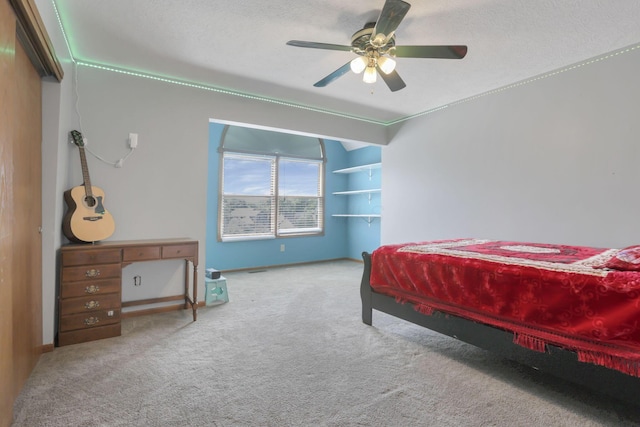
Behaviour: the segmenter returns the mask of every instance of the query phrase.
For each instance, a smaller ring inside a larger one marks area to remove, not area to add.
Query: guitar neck
[[[83,184],[85,188],[85,192],[87,197],[93,197],[91,183],[87,164],[85,151],[83,146],[79,146],[79,148],[83,178]]]

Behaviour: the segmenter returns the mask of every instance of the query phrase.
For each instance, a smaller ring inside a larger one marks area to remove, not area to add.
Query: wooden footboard
[[[371,299],[373,292],[370,286],[371,260],[371,256],[368,252],[363,252],[362,255],[364,262],[364,269],[362,278],[360,291],[362,303],[362,321],[368,325],[372,325],[372,304]]]
[[[558,377],[587,387],[597,392],[604,393],[628,403],[640,406],[640,378],[624,374],[618,371],[591,364],[578,362],[576,353],[551,345],[547,345],[547,352],[541,353],[527,349],[513,342],[513,333],[487,325],[437,311],[430,315],[423,314],[415,310],[413,305],[409,303],[404,304],[396,302],[393,297],[374,292],[370,285],[371,255],[365,251],[362,255],[364,262],[364,267],[360,291],[362,302],[362,321],[368,325],[372,325],[374,309],[487,350],[497,353],[506,358]]]

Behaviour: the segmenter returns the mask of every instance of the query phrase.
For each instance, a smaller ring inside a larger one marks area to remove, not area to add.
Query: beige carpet
[[[360,322],[359,285],[363,265],[349,260],[305,266],[226,274],[231,302],[201,309],[195,324],[188,311],[125,319],[121,337],[60,348],[44,355],[16,402],[14,426],[454,426],[640,426],[640,410],[502,359],[498,356],[374,311],[373,328]]]

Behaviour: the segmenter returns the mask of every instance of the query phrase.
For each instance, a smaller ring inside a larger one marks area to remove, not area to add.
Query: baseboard
[[[323,263],[339,261],[352,261],[361,263],[364,262],[360,259],[356,259],[345,257],[341,258],[336,258],[323,260],[313,261],[308,261],[297,263],[293,263],[261,266],[225,270],[221,273],[238,272],[243,272],[245,271],[250,272],[259,271],[276,268],[283,268],[301,266]]]
[[[53,351],[55,346],[53,345],[55,344],[52,343],[48,344],[43,344],[41,349],[41,353],[46,353],[51,352]]]
[[[176,304],[159,307],[130,311],[121,313],[121,319],[130,318],[148,315],[168,312],[175,311],[184,310],[184,303]],[[201,301],[197,304],[199,308],[205,306],[205,301]],[[188,306],[187,310],[191,309]]]
[[[184,301],[186,297],[182,294],[178,295],[164,297],[160,297],[148,299],[141,300],[127,301],[123,301],[121,305],[123,307],[130,307],[134,306],[154,304],[175,301]]]

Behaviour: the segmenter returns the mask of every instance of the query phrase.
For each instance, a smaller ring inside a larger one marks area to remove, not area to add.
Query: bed
[[[634,404],[639,404],[640,388],[640,245],[619,249],[475,239],[452,239],[382,246],[371,253],[363,253],[364,269],[361,286],[362,319],[365,324],[372,325],[373,309],[381,311],[491,351],[496,351],[507,357]]]

